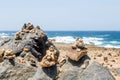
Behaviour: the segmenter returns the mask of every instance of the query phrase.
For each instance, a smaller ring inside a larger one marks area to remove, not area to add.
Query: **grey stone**
[[[28,79],[29,80],[55,80],[57,75],[57,67],[55,66],[54,66],[47,68],[43,68],[39,67],[37,70],[37,71],[33,77]]]
[[[92,61],[90,61],[90,63],[87,67],[86,69],[83,69],[80,67],[73,66],[67,70],[64,70],[64,71],[61,76],[58,80],[115,80],[113,76],[111,74],[108,69],[104,68],[103,66],[96,62]]]
[[[0,80],[26,80],[34,75],[36,71],[36,68],[31,66],[27,66],[19,63],[13,62],[15,61],[4,60],[4,62],[0,63]]]

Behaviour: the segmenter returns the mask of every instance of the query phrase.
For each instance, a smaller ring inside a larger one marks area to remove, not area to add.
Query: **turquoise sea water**
[[[74,43],[74,42],[78,37],[83,38],[84,42],[87,44],[89,44],[91,42],[98,46],[111,47],[109,48],[113,47],[116,48],[120,48],[120,31],[46,31],[46,32],[48,36],[48,38],[55,39],[57,43],[58,42],[69,43]],[[0,36],[1,38],[10,37],[14,36],[14,35],[16,31],[0,31]]]

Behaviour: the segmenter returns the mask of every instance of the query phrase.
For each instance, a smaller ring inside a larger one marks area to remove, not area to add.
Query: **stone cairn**
[[[46,52],[46,55],[43,57],[41,62],[40,65],[44,67],[49,67],[56,64],[57,62],[57,58],[58,60],[57,54],[56,56],[57,51],[53,45],[52,44]]]
[[[67,52],[67,57],[74,61],[77,61],[85,55],[87,54],[87,48],[85,48],[85,45],[82,39],[77,38],[75,44],[71,46],[72,48],[72,50]]]
[[[16,32],[15,36],[13,38],[9,38],[4,40],[0,43],[0,63],[4,61],[5,60],[14,60],[12,61],[28,65],[35,66],[50,67],[56,65],[57,63],[61,66],[65,63],[67,58],[65,57],[67,56],[69,58],[72,60],[77,61],[82,57],[87,54],[87,48],[85,48],[85,44],[84,44],[83,40],[78,38],[75,43],[72,47],[71,51],[69,51],[67,52],[66,56],[61,57],[62,58],[58,59],[59,55],[59,51],[57,49],[49,39],[48,41],[48,38],[45,32],[38,26],[34,27],[33,24],[29,23],[25,24],[24,23],[22,30],[18,32]]]
[[[42,29],[41,30],[39,26],[34,27],[33,24],[29,23],[25,24],[24,23],[22,30],[16,33],[14,37],[14,38],[7,39],[0,43],[0,62],[3,62],[5,59],[12,60],[19,63],[26,64],[26,65],[28,64],[34,66],[50,67],[56,65],[58,57],[59,52],[58,51],[54,45],[53,46],[52,42],[48,41],[48,39],[46,34]]]

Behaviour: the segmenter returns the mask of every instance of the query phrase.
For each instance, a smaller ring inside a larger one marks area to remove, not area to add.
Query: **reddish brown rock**
[[[57,55],[56,57],[57,52],[54,46],[52,45],[48,48],[50,49],[46,51],[46,55],[43,57],[41,62],[40,63],[41,66],[44,67],[49,67],[54,66],[57,62]]]
[[[3,62],[4,59],[0,57],[0,63]]]
[[[68,58],[69,58],[74,61],[77,61],[85,55],[87,54],[87,47],[86,49],[83,41],[83,40],[78,38],[77,40],[76,38],[76,41],[74,45],[72,46],[72,50],[71,51],[67,51],[67,54],[66,54]]]
[[[107,62],[108,61],[108,57],[103,57],[104,61]]]
[[[1,49],[0,52],[0,62],[3,62],[4,59],[3,58],[5,50],[6,49]]]
[[[77,61],[88,53],[87,52],[86,50],[83,50],[79,52],[73,51],[67,51],[67,58],[68,56],[71,60],[76,61]]]
[[[21,57],[19,57],[17,61],[17,62],[22,63],[26,63],[25,59]]]
[[[9,49],[7,49],[4,54],[4,58],[9,59],[14,59],[15,58],[15,54],[14,54],[13,50]]]
[[[14,38],[16,39],[14,40],[20,40],[21,38],[20,32],[18,32],[16,33]]]
[[[60,67],[64,65],[66,62],[66,58],[67,60],[66,56],[60,56],[58,59],[58,63],[60,66]]]
[[[36,66],[36,62],[35,58],[29,57],[25,59],[29,62],[30,65],[35,66]]]
[[[4,56],[5,50],[6,49],[1,49],[0,52],[0,56]]]

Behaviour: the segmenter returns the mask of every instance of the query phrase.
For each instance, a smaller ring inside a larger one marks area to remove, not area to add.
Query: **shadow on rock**
[[[14,60],[9,60],[10,63],[14,66],[15,66],[15,64]]]
[[[53,79],[55,79],[55,78],[57,75],[57,66],[56,65],[48,68],[42,68],[43,70],[46,74],[48,76]]]
[[[53,67],[45,68],[39,67],[36,72],[34,76],[33,77],[28,79],[29,80],[55,80],[57,75],[57,66],[51,66]]]
[[[86,60],[90,60],[90,57],[86,55],[84,56],[80,59],[79,58],[79,62],[78,60],[77,62],[72,60],[68,58],[68,61],[74,66],[80,67]]]

